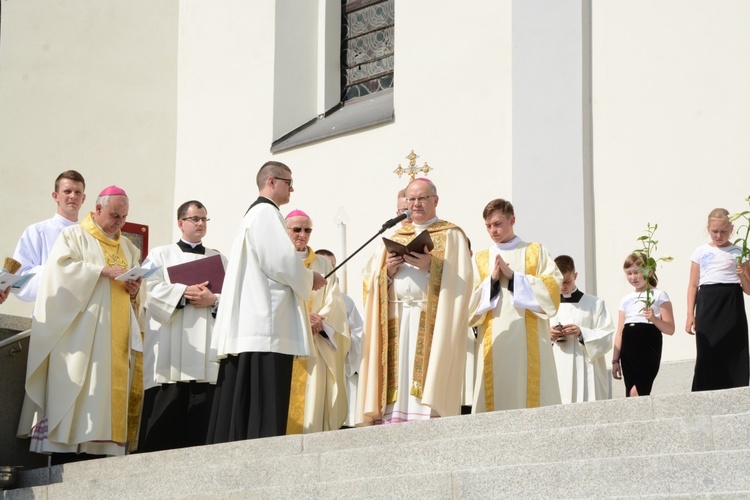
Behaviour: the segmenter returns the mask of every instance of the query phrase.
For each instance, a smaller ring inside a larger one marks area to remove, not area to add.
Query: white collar
[[[510,240],[506,242],[500,243],[494,243],[494,247],[498,250],[509,250],[513,249],[519,245],[523,241],[516,235]]]
[[[419,224],[413,223],[415,229],[415,233],[419,233],[425,229],[432,224],[438,221],[439,217],[436,216],[423,224]]]
[[[190,247],[194,248],[199,245],[202,244],[202,241],[197,243],[192,243],[187,241],[182,238],[179,240],[186,244],[192,246]]]

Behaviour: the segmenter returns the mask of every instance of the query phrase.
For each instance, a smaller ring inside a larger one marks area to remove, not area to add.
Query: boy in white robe
[[[47,260],[51,250],[60,233],[67,227],[77,224],[80,209],[86,198],[85,193],[85,181],[82,175],[73,169],[60,173],[55,182],[55,190],[51,195],[57,206],[56,214],[51,218],[28,226],[18,241],[13,257],[17,261],[21,263],[21,267],[16,273],[20,275],[35,274],[15,295],[20,299],[27,302],[35,301],[38,292],[42,269]]]
[[[605,355],[612,349],[615,327],[610,313],[602,300],[594,296],[582,293],[576,286],[577,273],[573,259],[565,254],[554,259],[563,276],[561,291],[561,302],[557,315],[550,320],[550,335],[552,340],[562,403],[571,403],[607,399],[611,398],[611,378],[606,366]]]
[[[146,328],[144,339],[144,402],[138,451],[144,452],[195,446],[205,444],[212,401],[218,370],[218,362],[208,360],[211,335],[221,294],[212,292],[221,284],[204,282],[190,285],[170,282],[169,267],[221,255],[218,251],[203,246],[202,241],[205,236],[209,219],[204,205],[195,199],[182,204],[177,211],[177,222],[182,238],[176,243],[152,249],[143,267],[158,269],[147,279]],[[221,256],[222,263],[226,268],[226,259]]]

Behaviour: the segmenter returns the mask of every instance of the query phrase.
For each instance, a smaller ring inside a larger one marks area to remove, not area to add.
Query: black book
[[[432,251],[434,247],[434,244],[429,234],[428,230],[424,230],[407,245],[403,245],[385,237],[382,238],[388,252],[393,252],[400,256],[409,253],[415,253],[420,254],[424,253],[424,247],[427,246],[428,251]]]

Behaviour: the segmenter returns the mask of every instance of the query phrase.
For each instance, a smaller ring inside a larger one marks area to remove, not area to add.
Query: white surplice
[[[351,347],[345,358],[346,390],[348,406],[347,418],[344,425],[352,428],[355,424],[355,411],[358,380],[358,371],[362,356],[362,338],[364,322],[353,299],[347,295],[342,293],[346,308],[351,340]]]
[[[145,281],[148,292],[146,304],[146,331],[144,337],[144,390],[166,383],[193,381],[215,383],[218,373],[219,363],[208,359],[210,348],[211,334],[215,321],[211,307],[195,307],[183,299],[187,285],[170,282],[168,271],[169,267],[221,254],[213,249],[206,248],[205,255],[184,252],[176,243],[152,249],[143,265],[146,268],[160,268]],[[227,259],[221,256],[225,269],[227,264]],[[182,308],[177,306],[184,304]]]
[[[557,315],[551,319],[551,324],[575,324],[581,329],[582,345],[576,337],[567,336],[565,342],[552,343],[555,359],[562,403],[591,401],[611,398],[611,377],[606,365],[605,355],[612,349],[615,327],[611,316],[603,300],[591,295],[583,294],[578,303],[566,302],[561,303]]]
[[[238,234],[233,243],[223,287],[222,302],[219,308],[212,337],[211,360],[221,359],[244,352],[269,352],[306,356],[310,355],[312,336],[306,303],[313,285],[313,273],[304,266],[289,237],[284,219],[276,206],[269,201],[252,207],[243,218]]]
[[[20,299],[27,302],[32,302],[36,300],[43,267],[47,260],[54,244],[62,230],[78,223],[69,220],[59,214],[55,214],[52,218],[38,222],[27,227],[19,240],[13,255],[15,260],[21,263],[21,267],[15,274],[25,275],[31,273],[35,274],[15,295]]]

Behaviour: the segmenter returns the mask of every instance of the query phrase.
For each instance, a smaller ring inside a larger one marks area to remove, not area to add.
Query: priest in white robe
[[[314,355],[308,359],[298,358],[294,361],[287,434],[308,433],[341,429],[347,416],[345,361],[351,343],[345,307],[337,278],[332,275],[324,287],[311,293],[307,302],[312,330]],[[334,269],[328,259],[318,256],[308,244],[313,228],[312,219],[302,210],[294,210],[286,216],[287,231],[298,255],[303,261],[306,267],[324,276]]]
[[[142,373],[134,351],[141,351],[140,280],[115,280],[129,269],[139,264],[140,252],[119,230],[128,216],[129,204],[124,191],[112,185],[101,193],[96,203],[96,211],[88,215],[81,223],[64,230],[53,247],[41,281],[32,321],[26,381],[26,393],[18,430],[18,437],[31,437],[31,450],[40,453],[67,452],[103,455],[121,455],[135,449],[142,391]]]
[[[211,344],[211,359],[219,360],[220,366],[209,425],[208,444],[281,435],[286,433],[293,362],[295,356],[310,356],[312,340],[307,302],[311,292],[324,286],[327,282],[322,275],[305,267],[289,238],[279,206],[288,203],[294,189],[291,169],[282,163],[271,161],[262,166],[256,177],[260,196],[246,212],[232,247],[222,292],[222,304],[218,311]]]
[[[55,188],[52,197],[57,207],[56,214],[51,218],[33,224],[26,228],[17,244],[13,257],[17,261],[22,265],[16,274],[23,275],[34,274],[29,280],[15,295],[20,299],[27,302],[35,302],[38,291],[43,267],[47,261],[51,250],[60,233],[67,227],[77,224],[80,209],[85,200],[85,181],[82,175],[73,169],[60,173],[55,182]]]
[[[386,252],[384,244],[380,247],[371,262],[364,315],[365,319],[362,360],[360,367],[356,414],[357,426],[408,421],[456,415],[460,414],[462,380],[464,373],[469,306],[473,277],[471,259],[466,236],[458,226],[437,217],[436,210],[439,200],[436,187],[429,179],[420,178],[411,182],[405,191],[413,224],[403,226],[390,238],[399,243],[407,244],[423,231],[428,231],[434,245],[431,251],[426,247],[419,253],[413,252],[402,255]]]
[[[490,202],[483,211],[486,229],[494,243],[491,247],[476,254],[478,275],[471,306],[473,313],[471,324],[478,327],[476,367],[477,374],[474,389],[473,414],[488,411],[537,407],[561,403],[556,370],[549,333],[549,318],[556,314],[559,305],[562,276],[546,249],[541,244],[523,242],[514,232],[515,217],[512,204],[505,200],[497,199]]]
[[[607,399],[611,398],[611,377],[606,365],[605,355],[612,349],[615,329],[612,318],[603,300],[591,295],[585,294],[576,288],[577,273],[573,259],[565,254],[555,258],[555,262],[563,276],[561,288],[561,301],[557,316],[551,318],[550,336],[552,340],[562,403],[571,403]]]
[[[143,267],[156,270],[147,280],[146,329],[144,337],[144,400],[140,431],[139,451],[143,452],[205,445],[215,385],[218,373],[218,362],[209,360],[211,335],[221,294],[212,292],[222,283],[197,282],[188,284],[171,281],[169,267],[200,261],[217,255],[225,268],[227,261],[218,251],[203,246],[209,220],[206,207],[198,200],[189,200],[177,209],[177,224],[182,236],[177,243],[158,247],[151,250]]]

